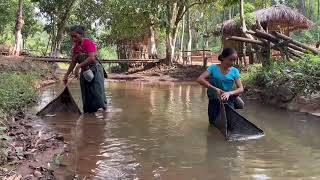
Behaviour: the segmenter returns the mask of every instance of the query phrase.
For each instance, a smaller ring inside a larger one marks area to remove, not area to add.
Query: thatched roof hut
[[[315,24],[299,12],[284,5],[277,5],[271,7],[255,11],[253,14],[255,17],[257,22],[261,22],[260,23],[264,29],[268,29],[270,31],[279,31],[285,34],[289,35],[289,33],[294,31],[306,29],[310,28],[315,25]],[[223,33],[225,36],[232,35],[236,35],[241,34],[240,28],[237,24],[234,19],[223,22]],[[255,23],[250,29],[257,28]],[[219,30],[217,31],[221,31],[221,24]]]
[[[260,24],[264,30],[266,30],[269,32],[276,31],[286,35],[290,37],[290,32],[306,29],[310,28],[315,25],[315,24],[299,12],[284,5],[278,5],[259,10],[253,12],[253,16],[255,17],[256,23],[246,28],[251,29],[258,29],[258,24]],[[244,36],[240,28],[239,22],[238,25],[235,19],[231,19],[224,22],[221,30],[221,24],[216,27],[214,34],[220,34],[223,29],[223,47],[225,48],[230,47],[236,49],[240,58],[243,57],[242,53],[243,47],[243,43],[238,41],[228,40],[227,37],[232,36]],[[248,50],[245,56],[249,56],[250,62],[252,62],[253,53]],[[278,53],[274,51],[275,55]]]

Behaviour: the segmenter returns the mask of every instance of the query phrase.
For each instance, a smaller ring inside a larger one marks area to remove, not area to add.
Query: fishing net
[[[39,116],[48,116],[53,115],[57,113],[66,112],[72,113],[81,114],[81,111],[76,103],[73,98],[67,86],[66,86],[60,95],[53,100],[36,114]]]
[[[252,123],[238,113],[232,108],[227,104],[225,104],[221,103],[220,113],[218,117],[215,122],[215,126],[219,129],[228,141],[235,141],[242,140],[257,139],[263,136],[264,136],[264,132],[262,130]]]

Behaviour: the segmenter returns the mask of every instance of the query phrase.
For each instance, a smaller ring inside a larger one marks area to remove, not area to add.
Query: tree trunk
[[[55,21],[56,23],[55,19],[55,15],[52,15],[52,36],[51,43],[52,41],[50,51],[50,53],[51,51],[50,56],[52,56],[53,49],[55,45],[56,40],[55,42],[56,35],[55,32]]]
[[[317,5],[317,20],[319,20],[320,14],[320,0],[316,1],[318,2]]]
[[[166,58],[168,62],[168,65],[172,65],[174,60],[175,49],[176,37],[176,32],[175,32],[177,28],[168,28],[168,30],[166,31],[173,31],[168,33],[167,32],[166,42]]]
[[[185,16],[183,16],[182,22],[181,27],[182,25],[181,30],[180,45],[179,61],[184,63],[184,56],[183,58],[184,52],[183,53],[184,49],[184,41],[185,25]]]
[[[179,14],[181,14],[184,8],[185,7],[178,6],[178,2],[174,2],[172,3],[168,2],[167,5],[167,15],[166,34],[166,58],[168,65],[172,65],[174,60],[176,39],[177,35],[177,28],[179,21],[178,22],[179,16]]]
[[[299,0],[299,8],[300,6],[299,10],[304,16],[305,14],[305,4],[304,0]]]
[[[240,14],[241,28],[243,33],[246,34],[247,30],[245,22],[244,9],[244,0],[240,0]],[[246,45],[244,42],[242,45],[242,51],[243,61],[246,65]]]
[[[309,19],[312,20],[313,20],[313,9],[314,3],[313,5],[313,0],[309,0]]]
[[[208,47],[208,24],[206,20],[205,19],[204,17],[203,20],[204,26],[203,45],[203,53],[202,51],[203,55],[202,53],[203,59],[203,67],[207,68],[205,67],[207,67],[207,62],[208,58],[206,57],[206,53],[205,49],[206,51]]]
[[[15,42],[14,55],[15,55],[19,56],[21,52],[22,44],[22,29],[24,24],[23,13],[23,0],[19,0],[19,7],[17,11],[17,16],[15,30]]]
[[[49,46],[52,36],[53,35],[49,34],[49,37],[45,51],[44,53],[43,51],[43,56],[46,56],[47,55]]]
[[[152,22],[152,24],[149,28],[149,35],[148,50],[148,54],[150,59],[156,59],[158,58],[156,45],[155,34],[154,24]]]
[[[66,24],[69,18],[72,7],[76,0],[70,0],[68,5],[66,7],[65,11],[60,19],[60,22],[58,23],[57,32],[57,38],[56,36],[55,41],[52,53],[53,57],[60,57],[61,55],[61,45],[63,41],[65,29]]]
[[[192,50],[192,36],[191,21],[190,12],[188,9],[186,16],[187,14],[187,23],[186,21],[188,30],[187,33],[188,31],[187,35],[188,39],[187,48],[187,63],[191,63],[192,57],[191,58],[192,54],[191,52]]]
[[[199,32],[195,27],[194,32],[194,44],[195,46],[194,45],[195,50],[199,50]]]

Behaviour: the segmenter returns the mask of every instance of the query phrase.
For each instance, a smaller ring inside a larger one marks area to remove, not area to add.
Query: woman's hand
[[[220,98],[224,92],[224,91],[218,88],[215,88],[216,93],[218,98]]]
[[[74,73],[76,79],[79,79],[80,66],[78,64],[75,68]]]
[[[232,94],[229,92],[223,92],[221,95],[221,99],[223,102],[227,102],[229,99],[229,98]]]
[[[68,82],[68,74],[65,74],[64,79],[63,77],[63,81],[66,85]]]

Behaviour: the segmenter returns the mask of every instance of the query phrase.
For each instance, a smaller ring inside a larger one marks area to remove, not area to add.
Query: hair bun
[[[222,61],[222,57],[221,53],[218,57],[218,60],[221,61]]]

